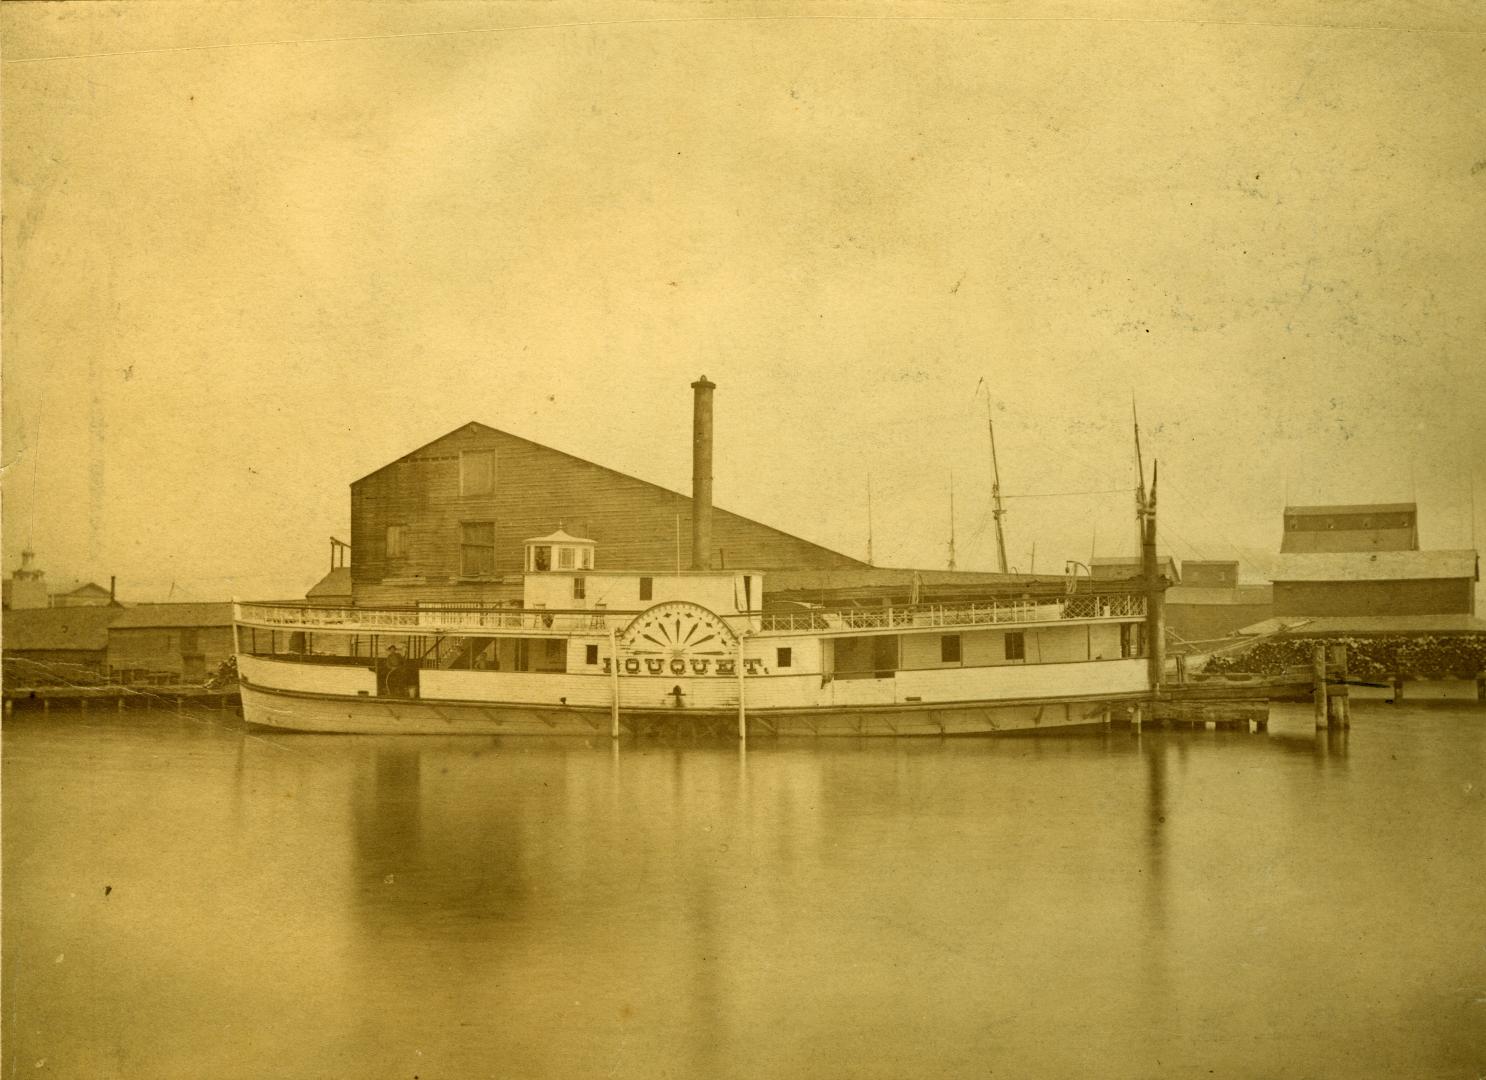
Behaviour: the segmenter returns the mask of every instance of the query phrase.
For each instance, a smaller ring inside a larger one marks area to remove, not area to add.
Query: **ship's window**
[[[551,569],[551,548],[547,546],[538,546],[533,548],[532,563],[531,569],[538,571],[546,571]]]
[[[495,471],[495,453],[490,450],[461,451],[460,458],[460,493],[464,496],[490,494],[494,491]]]
[[[941,640],[941,662],[948,663],[957,663],[961,661],[961,637],[957,634],[952,635],[942,635]]]
[[[593,644],[585,645],[585,662],[589,665],[597,665],[598,661],[598,646]]]
[[[386,557],[391,558],[403,557],[406,553],[405,548],[405,532],[406,526],[402,524],[387,525],[386,534]]]
[[[545,643],[545,653],[546,659],[550,662],[558,661],[563,659],[565,654],[565,643],[562,639],[554,638],[548,638]]]
[[[776,668],[790,668],[792,665],[792,647],[781,647],[776,649]]]
[[[466,577],[491,575],[495,568],[495,526],[493,522],[466,522],[461,524],[461,574]]]
[[[643,601],[647,601],[652,599],[653,591],[653,578],[649,577],[641,577],[639,580],[639,598]]]
[[[1023,632],[1010,632],[1005,634],[1004,640],[1005,652],[1005,659],[1012,660],[1021,660],[1025,658],[1025,641]]]
[[[573,548],[569,547],[558,547],[558,565],[559,569],[571,569],[575,568],[575,552]]]
[[[572,595],[573,599],[578,600],[586,599],[586,579],[580,576],[573,578],[572,589]]]

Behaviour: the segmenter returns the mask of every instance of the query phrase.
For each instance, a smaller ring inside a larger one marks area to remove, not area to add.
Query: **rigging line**
[[[1207,556],[1185,537],[1166,527],[1158,525],[1158,535],[1170,539],[1175,539],[1195,554],[1199,560],[1207,561]]]
[[[1053,497],[1062,497],[1101,494],[1129,494],[1131,489],[1126,487],[1119,488],[1097,489],[1077,491],[1014,494],[1003,494],[1002,499],[1048,498]]]
[[[502,27],[479,27],[399,33],[333,36],[318,38],[278,39],[160,47],[106,52],[22,57],[0,61],[0,66],[58,61],[276,46],[288,46],[449,37],[525,31],[672,24],[828,21],[894,23],[1111,23],[1144,25],[1255,26],[1361,32],[1383,31],[1428,34],[1481,35],[1483,31],[1473,28],[1429,27],[1380,24],[1341,24],[1248,20],[1145,18],[1098,16],[998,16],[957,14],[946,16],[915,15],[793,14],[785,15],[741,15],[597,20],[513,25]]]
[[[1181,501],[1187,502],[1190,508],[1194,510],[1203,523],[1213,530],[1213,534],[1225,538],[1221,541],[1234,554],[1239,556],[1240,563],[1245,563],[1249,561],[1242,550],[1227,537],[1227,531],[1218,527],[1200,508],[1200,504],[1191,498],[1183,488],[1174,484],[1168,478],[1168,486],[1175,491]]]

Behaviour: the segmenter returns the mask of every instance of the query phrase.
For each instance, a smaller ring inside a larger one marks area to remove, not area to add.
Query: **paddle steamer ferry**
[[[559,531],[525,541],[521,597],[508,605],[431,603],[386,607],[237,603],[235,610],[239,678],[245,718],[253,724],[305,731],[370,733],[597,734],[706,731],[822,736],[974,734],[1101,724],[1121,705],[1148,700],[1161,659],[1145,657],[1145,641],[1159,641],[1159,592],[1110,581],[1106,592],[1066,590],[1059,584],[1039,595],[1008,579],[1014,594],[987,592],[969,601],[783,606],[767,597],[764,574],[743,570],[623,570],[600,568],[596,541]],[[694,451],[694,553],[711,550],[711,382],[697,382]],[[1154,553],[1154,512],[1146,524]]]

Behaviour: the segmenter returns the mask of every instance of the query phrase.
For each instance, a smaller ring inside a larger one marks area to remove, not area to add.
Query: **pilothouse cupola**
[[[593,570],[596,543],[592,540],[573,536],[560,529],[547,536],[529,539],[524,542],[525,554],[524,566],[528,572]]]

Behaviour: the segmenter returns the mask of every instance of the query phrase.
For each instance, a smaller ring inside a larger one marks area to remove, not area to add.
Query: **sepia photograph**
[[[1486,1074],[1486,97],[1486,10],[1464,0],[452,0],[404,4],[356,0],[67,0],[0,5],[0,654],[0,1076],[90,1080],[871,1080],[1153,1078],[1481,1080]]]

